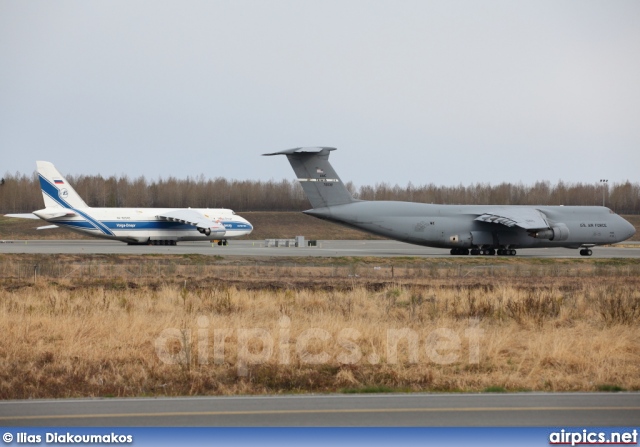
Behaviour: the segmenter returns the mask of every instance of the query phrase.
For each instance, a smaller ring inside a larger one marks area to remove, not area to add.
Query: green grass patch
[[[601,384],[596,386],[596,389],[601,392],[619,392],[626,391],[625,389],[617,385],[611,384]]]
[[[348,394],[367,394],[388,393],[392,393],[401,392],[401,391],[390,387],[384,386],[362,386],[364,387],[352,388],[347,388],[340,390],[341,393]]]
[[[484,389],[483,392],[488,393],[506,393],[507,391],[504,387],[500,386],[491,386]]]

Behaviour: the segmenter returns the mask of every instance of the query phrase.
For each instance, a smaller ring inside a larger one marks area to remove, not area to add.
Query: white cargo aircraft
[[[208,209],[124,208],[105,208],[89,207],[65,179],[50,162],[36,161],[45,208],[29,214],[6,214],[7,217],[42,219],[51,224],[37,229],[61,227],[99,238],[118,240],[130,244],[175,245],[177,241],[217,241],[221,245],[227,245],[227,239],[250,234],[253,228],[249,222],[229,209]]]

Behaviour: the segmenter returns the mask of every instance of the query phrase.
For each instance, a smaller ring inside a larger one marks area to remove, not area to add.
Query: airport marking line
[[[453,407],[439,408],[410,408],[368,409],[329,409],[307,410],[302,409],[294,410],[249,410],[227,411],[199,411],[177,412],[137,413],[122,413],[49,415],[0,416],[0,421],[48,419],[84,419],[107,418],[150,417],[202,416],[240,416],[263,415],[310,414],[326,414],[391,413],[425,413],[448,412],[479,412],[536,411],[640,411],[640,407],[582,407],[467,407],[457,408]]]

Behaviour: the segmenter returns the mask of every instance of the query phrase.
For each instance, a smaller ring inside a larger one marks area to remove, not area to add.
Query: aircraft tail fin
[[[36,161],[37,169],[42,193],[44,200],[45,208],[88,208],[87,205],[62,175],[58,171],[52,163],[44,161]]]
[[[337,149],[328,147],[313,147],[309,148],[301,147],[263,155],[267,156],[278,155],[286,155],[303,189],[313,208],[320,208],[356,202],[338,176],[328,160],[330,152]]]

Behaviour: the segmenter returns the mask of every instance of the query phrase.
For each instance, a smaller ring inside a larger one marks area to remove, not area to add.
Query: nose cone
[[[629,222],[623,218],[619,217],[621,221],[621,226],[622,228],[619,234],[622,236],[619,241],[623,241],[628,239],[632,237],[636,232],[636,228]]]
[[[632,224],[627,221],[624,221],[627,223],[628,227],[628,234],[627,239],[630,238],[635,235],[636,231],[636,229]]]
[[[243,228],[246,232],[247,235],[251,233],[253,229],[253,228],[252,224],[247,220],[243,218],[241,218],[241,221],[244,223],[245,227]]]

